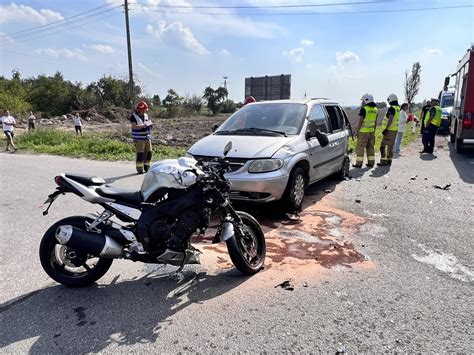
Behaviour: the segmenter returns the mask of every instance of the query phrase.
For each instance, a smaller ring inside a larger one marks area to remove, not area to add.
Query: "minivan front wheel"
[[[296,167],[292,172],[289,179],[288,184],[286,188],[283,200],[285,208],[290,212],[300,211],[302,205],[307,185],[307,177],[304,171],[301,167]]]

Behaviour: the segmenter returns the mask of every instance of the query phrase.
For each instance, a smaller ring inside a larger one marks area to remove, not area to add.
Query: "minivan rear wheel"
[[[301,167],[296,167],[292,172],[289,179],[288,184],[285,191],[283,200],[285,208],[290,212],[300,211],[302,206],[307,185],[308,180],[306,175],[304,171]]]

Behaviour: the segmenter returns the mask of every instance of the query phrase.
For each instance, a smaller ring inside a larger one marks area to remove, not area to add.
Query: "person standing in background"
[[[372,95],[367,93],[362,96],[361,101],[361,108],[359,114],[359,119],[357,128],[355,133],[357,137],[356,156],[356,161],[353,167],[357,168],[361,168],[364,160],[364,154],[367,153],[367,167],[373,167],[375,162],[375,153],[374,149],[375,141],[375,133],[377,121],[378,111]]]
[[[384,129],[382,132],[382,141],[380,147],[381,158],[379,163],[376,165],[381,166],[390,166],[392,162],[393,154],[393,149],[398,130],[398,125],[400,114],[400,109],[397,96],[394,94],[390,94],[387,99],[390,106],[388,109],[383,122]]]
[[[399,120],[398,125],[398,129],[395,141],[394,148],[394,153],[400,153],[400,147],[404,134],[406,130],[406,125],[408,121],[408,113],[407,115],[408,107],[408,103],[403,103],[401,106]]]
[[[429,99],[427,99],[425,104],[422,108],[420,115],[421,127],[421,133],[422,135],[425,127],[424,120],[426,114],[430,111],[431,107],[431,100]]]
[[[7,139],[7,142],[5,151],[10,151],[9,147],[10,145],[14,148],[13,153],[17,151],[17,149],[15,145],[13,140],[14,136],[14,127],[16,126],[16,122],[13,116],[11,116],[9,111],[5,109],[2,119],[2,124],[4,133]]]
[[[33,130],[36,128],[36,116],[32,113],[34,112],[30,111],[30,114],[28,118],[28,131]]]
[[[423,132],[422,142],[424,147],[420,153],[424,153],[433,154],[434,150],[435,142],[435,138],[438,130],[441,124],[442,109],[439,105],[439,100],[434,97],[431,101],[432,108],[426,114],[424,118],[424,122],[425,128]]]
[[[82,121],[79,113],[77,112],[75,116],[74,115],[73,120],[75,128],[76,135],[80,134],[82,137]]]
[[[138,175],[148,171],[150,167],[152,155],[151,135],[152,123],[147,114],[148,106],[144,100],[137,103],[135,110],[130,117],[132,138],[134,142],[136,151],[136,168]]]

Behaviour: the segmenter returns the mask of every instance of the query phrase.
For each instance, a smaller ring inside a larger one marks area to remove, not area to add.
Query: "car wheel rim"
[[[300,205],[302,201],[304,196],[305,184],[303,176],[299,175],[298,175],[295,181],[294,188],[294,201],[296,205]]]

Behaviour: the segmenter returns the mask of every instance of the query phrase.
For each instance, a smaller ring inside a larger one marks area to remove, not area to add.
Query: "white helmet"
[[[367,93],[365,94],[361,97],[361,99],[365,105],[366,104],[373,102],[374,100],[373,96],[370,94]]]
[[[387,99],[387,100],[389,103],[394,101],[398,101],[398,97],[394,94],[393,93],[389,95]]]

